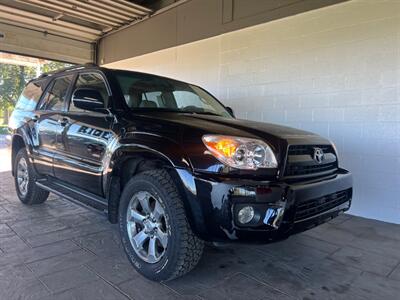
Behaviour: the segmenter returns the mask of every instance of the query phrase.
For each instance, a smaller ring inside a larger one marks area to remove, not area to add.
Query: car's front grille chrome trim
[[[313,177],[326,176],[335,173],[338,169],[338,165],[336,153],[331,145],[289,145],[284,177],[287,179],[291,179],[295,180]],[[314,156],[316,149],[322,151],[323,155],[323,160],[317,161]]]

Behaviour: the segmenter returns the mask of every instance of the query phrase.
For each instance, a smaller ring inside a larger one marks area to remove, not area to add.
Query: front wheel
[[[129,259],[137,271],[149,279],[156,281],[167,281],[183,275],[195,267],[201,257],[203,249],[203,241],[197,238],[191,230],[187,220],[182,200],[171,177],[167,171],[161,169],[143,172],[132,178],[126,185],[121,197],[119,211],[119,224],[122,242]]]
[[[36,185],[36,174],[32,166],[29,161],[26,151],[23,147],[18,152],[15,159],[15,164],[14,168],[15,172],[15,184],[17,195],[21,202],[28,205],[37,204],[43,203],[48,198],[49,192],[44,190],[40,188]]]

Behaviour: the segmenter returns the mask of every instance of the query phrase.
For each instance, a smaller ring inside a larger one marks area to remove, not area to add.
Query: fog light
[[[239,210],[238,215],[238,220],[241,224],[245,224],[250,222],[254,217],[254,211],[253,207],[249,206],[246,206]]]

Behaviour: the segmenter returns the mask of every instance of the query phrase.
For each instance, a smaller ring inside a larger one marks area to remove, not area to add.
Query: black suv
[[[185,274],[197,264],[202,254],[204,241],[215,242],[271,242],[287,238],[291,234],[306,230],[333,218],[350,207],[352,195],[352,178],[349,172],[339,167],[336,148],[330,141],[312,133],[275,125],[236,119],[232,110],[198,86],[150,74],[102,68],[92,65],[84,65],[45,74],[27,84],[11,117],[9,126],[13,132],[12,147],[12,170],[19,199],[25,204],[43,203],[52,192],[74,202],[99,209],[107,213],[111,223],[118,223],[123,245],[130,261],[141,274],[152,280],[165,281]]]

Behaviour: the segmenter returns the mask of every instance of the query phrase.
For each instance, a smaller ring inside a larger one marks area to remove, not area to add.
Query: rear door
[[[33,145],[33,157],[37,171],[41,174],[54,176],[53,167],[53,159],[54,155],[57,150],[57,136],[62,130],[62,114],[65,110],[66,101],[70,92],[70,88],[73,78],[73,74],[59,77],[54,79],[50,84],[45,94],[41,100],[35,113],[35,124],[33,130],[33,137],[34,141]]]
[[[85,111],[74,106],[73,102],[70,98],[68,110],[62,115],[66,122],[58,137],[60,147],[54,159],[54,168],[56,177],[68,183],[95,194],[103,196],[102,185],[103,161],[105,157],[108,144],[110,143],[114,135],[111,129],[113,120],[105,111],[99,112]],[[73,99],[75,89],[89,88],[98,90],[101,94],[103,99],[104,107],[108,107],[108,101],[110,94],[110,90],[106,81],[102,73],[95,71],[84,71],[77,75],[71,94]]]

